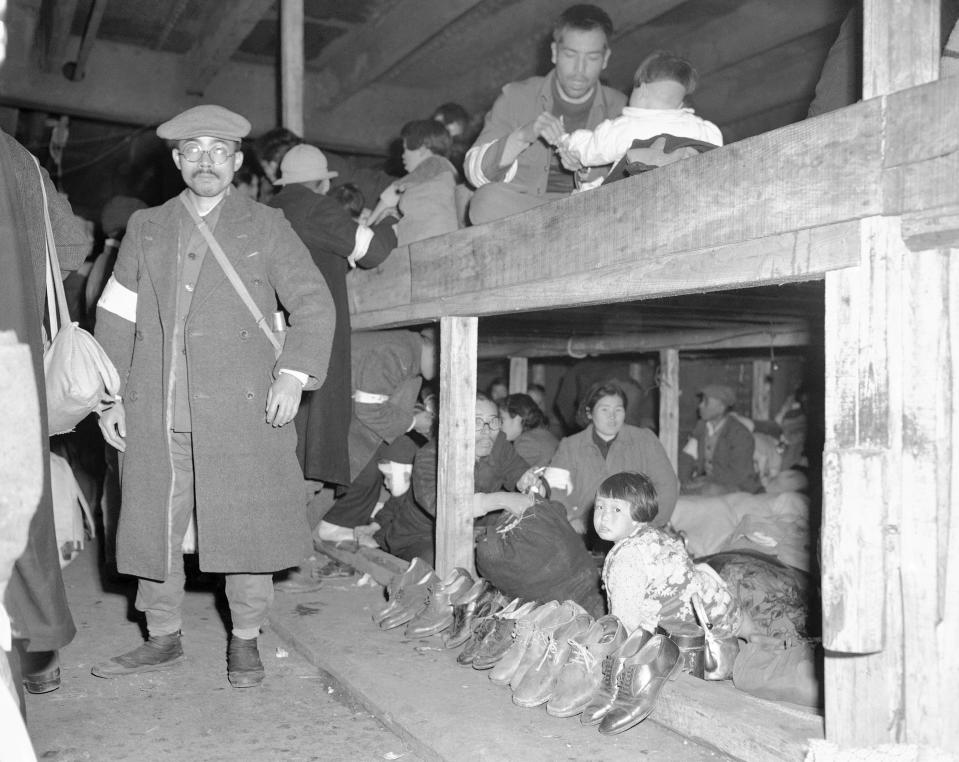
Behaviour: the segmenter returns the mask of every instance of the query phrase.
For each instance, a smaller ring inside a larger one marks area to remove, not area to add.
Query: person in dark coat
[[[351,363],[353,408],[349,434],[350,485],[337,491],[336,500],[316,529],[315,536],[319,542],[344,543],[354,548],[357,541],[355,528],[369,525],[383,482],[377,463],[386,455],[388,446],[398,438],[414,429],[425,437],[429,435],[434,419],[433,412],[416,404],[422,382],[435,376],[436,348],[432,334],[398,330],[354,333],[351,339]]]
[[[315,264],[322,274],[332,295],[336,311],[336,325],[326,381],[318,390],[305,393],[295,420],[297,435],[297,453],[306,479],[344,486],[351,481],[347,441],[350,419],[350,322],[346,278],[352,263],[364,268],[378,267],[396,245],[396,237],[390,225],[383,223],[372,228],[357,224],[339,202],[326,195],[330,189],[330,182],[338,173],[328,169],[326,158],[319,149],[306,144],[293,147],[285,155],[281,164],[281,176],[274,182],[281,190],[270,199],[269,205],[282,210],[293,229],[307,247]]]
[[[303,504],[303,475],[296,458],[296,434],[290,426],[305,387],[319,388],[326,376],[335,318],[332,296],[304,246],[281,213],[231,190],[231,180],[244,159],[238,143],[251,129],[248,120],[221,107],[205,105],[191,108],[157,128],[158,136],[176,143],[171,155],[187,186],[177,198],[132,215],[111,277],[99,301],[96,335],[118,370],[122,383],[116,403],[101,413],[100,426],[106,440],[121,452],[123,503],[117,537],[117,571],[139,577],[136,605],[146,616],[149,640],[134,650],[94,666],[93,675],[109,677],[168,667],[184,659],[180,634],[184,576],[181,552],[194,518],[200,570],[223,574],[233,624],[228,653],[228,679],[235,688],[258,685],[265,676],[256,643],[273,597],[272,573],[295,565],[308,555],[310,535]],[[260,312],[271,314],[278,299],[290,316],[279,357],[207,242],[203,230],[210,233]]]
[[[30,525],[27,548],[18,559],[4,597],[4,605],[12,621],[13,636],[27,690],[46,693],[60,685],[57,651],[72,640],[76,632],[67,602],[61,574],[55,532],[49,466],[46,401],[43,392],[43,333],[46,255],[41,181],[46,189],[47,202],[62,275],[78,268],[92,248],[92,241],[81,220],[74,216],[67,200],[57,192],[46,172],[38,169],[31,155],[16,141],[0,129],[0,240],[5,242],[0,251],[0,330],[14,330],[21,342],[30,344],[39,391],[44,468],[42,497]]]

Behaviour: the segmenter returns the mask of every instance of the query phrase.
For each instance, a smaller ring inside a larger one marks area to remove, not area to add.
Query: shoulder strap
[[[207,242],[212,253],[239,296],[253,316],[256,322],[273,346],[278,357],[283,347],[268,325],[262,313],[254,301],[231,263],[215,238],[204,220],[185,196],[181,195],[180,200],[191,216],[197,227]]]
[[[46,270],[46,286],[48,310],[50,326],[50,341],[52,341],[59,331],[59,327],[70,320],[59,264],[48,206],[48,199],[43,175],[37,157],[30,155],[37,169],[43,202],[42,207],[45,226]]]

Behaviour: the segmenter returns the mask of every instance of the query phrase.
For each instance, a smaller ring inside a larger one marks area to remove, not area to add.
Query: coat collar
[[[220,221],[238,222],[252,217],[252,207],[253,201],[242,194],[230,190],[221,202]],[[178,228],[179,224],[182,205],[178,195],[159,206],[146,210],[148,220],[154,224],[164,227]]]

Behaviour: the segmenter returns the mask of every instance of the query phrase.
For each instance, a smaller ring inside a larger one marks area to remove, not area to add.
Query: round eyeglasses
[[[178,152],[182,158],[191,163],[196,163],[200,161],[205,153],[214,165],[223,165],[236,154],[232,152],[225,145],[217,144],[211,148],[206,150],[202,149],[200,145],[195,143],[191,143],[182,147]]]
[[[492,432],[499,431],[502,423],[500,417],[494,417],[487,420],[481,417],[475,417],[475,426],[477,431],[481,431],[485,428],[487,428]]]

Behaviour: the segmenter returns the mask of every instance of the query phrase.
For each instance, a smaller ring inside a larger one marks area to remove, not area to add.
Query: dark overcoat
[[[0,129],[0,302],[0,331],[15,330],[19,341],[30,346],[38,389],[44,469],[42,496],[30,524],[27,546],[13,569],[3,602],[13,624],[14,636],[24,640],[27,651],[55,650],[69,643],[76,632],[67,602],[59,563],[50,480],[46,409],[43,381],[43,345],[41,333],[45,304],[45,229],[40,175],[29,152]],[[74,216],[66,198],[58,194],[45,170],[42,175],[48,201],[48,207],[62,274],[77,269],[91,248],[92,241],[81,220]]]
[[[294,183],[286,186],[270,200],[270,205],[281,210],[305,245],[331,292],[336,312],[336,323],[327,378],[321,388],[305,393],[295,420],[297,435],[297,454],[305,476],[310,479],[343,485],[350,483],[350,468],[347,441],[351,415],[350,330],[349,306],[346,280],[349,269],[347,259],[357,245],[358,225],[337,200],[314,192],[302,184]],[[372,268],[381,263],[396,245],[396,238],[391,226],[385,223],[374,227],[365,256],[359,262],[360,267]]]
[[[266,395],[280,367],[305,373],[321,382],[325,379],[335,318],[328,288],[283,214],[233,192],[225,197],[214,235],[264,315],[277,309],[277,297],[290,314],[290,325],[280,359],[210,252],[205,255],[183,331],[189,371],[188,385],[193,437],[198,551],[201,570],[230,573],[264,573],[296,565],[309,551],[310,530],[307,525],[301,472],[295,455],[296,435],[292,426],[274,428],[265,422]],[[168,573],[172,475],[170,436],[173,412],[172,378],[179,230],[186,213],[178,197],[162,205],[132,215],[117,260],[114,275],[99,303],[96,334],[120,372],[127,427],[126,450],[121,459],[122,508],[118,526],[117,563],[120,572],[152,579],[165,579]]]

